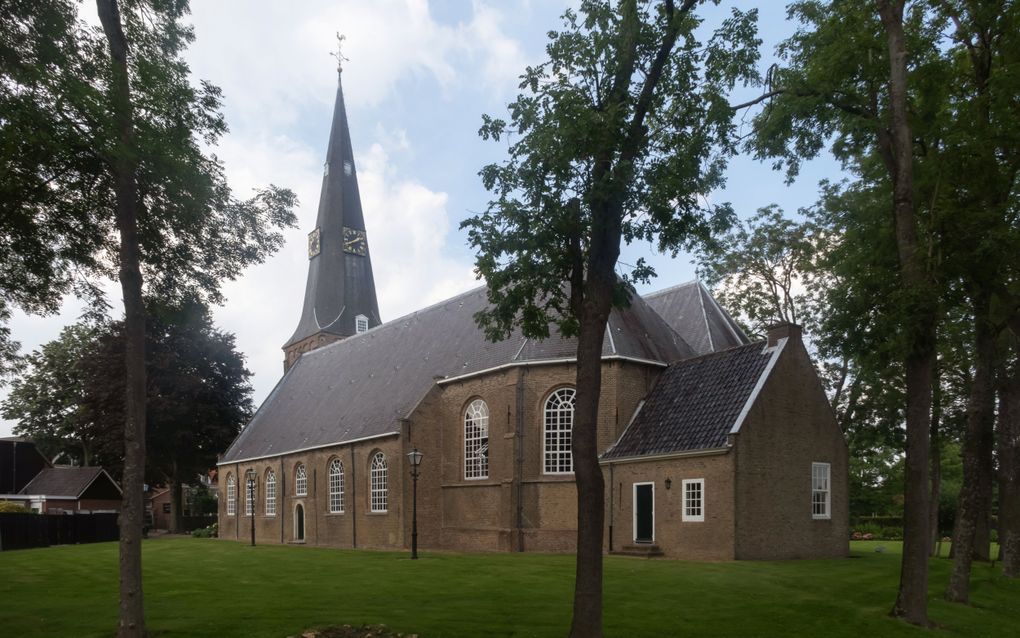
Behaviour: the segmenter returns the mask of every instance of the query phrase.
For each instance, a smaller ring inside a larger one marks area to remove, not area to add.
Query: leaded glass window
[[[464,419],[465,473],[465,479],[479,479],[488,477],[488,452],[489,438],[488,433],[489,413],[487,405],[482,399],[475,399],[467,408]]]
[[[328,468],[329,490],[329,513],[344,513],[344,471],[342,462],[338,459],[333,459],[330,463]]]
[[[371,464],[370,477],[370,508],[371,512],[387,512],[388,502],[387,465],[385,457],[381,451],[373,457]]]
[[[572,472],[571,432],[573,423],[575,396],[575,390],[571,388],[561,388],[550,395],[545,404],[544,415],[544,473],[549,474],[563,474]]]

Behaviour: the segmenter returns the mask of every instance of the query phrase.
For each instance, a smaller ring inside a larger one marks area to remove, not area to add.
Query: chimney
[[[800,325],[789,322],[780,322],[767,328],[767,347],[774,347],[780,339],[785,338],[795,341],[801,341],[802,335],[802,329]]]

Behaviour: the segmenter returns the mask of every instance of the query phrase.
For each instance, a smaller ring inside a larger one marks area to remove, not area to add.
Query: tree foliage
[[[528,337],[548,338],[553,327],[562,336],[577,336],[577,388],[571,444],[578,498],[576,578],[571,636],[593,638],[601,635],[604,483],[598,460],[596,424],[601,383],[601,348],[611,307],[628,304],[632,281],[646,281],[654,273],[643,261],[621,276],[615,271],[622,241],[651,240],[670,252],[692,247],[728,225],[733,213],[728,205],[710,206],[705,195],[722,184],[726,159],[736,151],[732,113],[726,97],[736,82],[756,80],[756,11],[735,11],[701,42],[698,36],[697,0],[655,2],[588,0],[564,14],[564,30],[549,33],[548,60],[525,71],[519,97],[509,105],[510,121],[484,116],[480,135],[486,139],[511,141],[506,162],[483,167],[480,176],[493,197],[485,212],[465,221],[470,243],[477,252],[476,268],[488,285],[489,307],[476,317],[490,339],[505,338],[517,327]]]
[[[250,376],[232,335],[216,329],[207,308],[197,300],[169,306],[150,299],[148,306],[147,344],[147,473],[150,484],[166,484],[177,479],[187,481],[215,465],[217,454],[230,443],[252,412]],[[49,457],[60,455],[66,461],[86,465],[102,465],[118,478],[123,461],[124,388],[125,384],[123,322],[80,322],[64,329],[60,337],[29,355],[27,372],[14,381],[11,392],[2,405],[4,417],[18,421],[14,432],[32,438]]]
[[[78,14],[80,4],[71,0],[0,0],[0,181],[0,321],[15,307],[30,313],[55,313],[62,296],[72,291],[94,298],[100,294],[99,281],[116,276],[118,257],[114,219],[113,160],[123,152],[107,110],[106,89],[111,77],[103,32],[85,23]],[[194,37],[193,30],[182,22],[189,3],[133,0],[123,4],[124,28],[135,54],[130,58],[131,87],[137,99],[132,154],[138,161],[138,229],[141,263],[149,292],[170,300],[197,294],[211,302],[220,301],[219,282],[236,277],[245,266],[259,262],[282,245],[281,227],[293,225],[294,194],[271,185],[239,200],[227,186],[222,163],[204,150],[226,133],[220,89],[206,82],[193,83],[181,54]]]

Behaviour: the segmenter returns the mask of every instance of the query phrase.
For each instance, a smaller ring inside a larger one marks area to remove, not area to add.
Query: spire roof
[[[356,334],[356,316],[367,317],[369,328],[381,324],[359,191],[353,151],[339,71],[338,84],[315,227],[309,235],[309,267],[303,306],[299,324],[284,348],[321,332],[343,337]],[[360,247],[351,244],[360,233]]]

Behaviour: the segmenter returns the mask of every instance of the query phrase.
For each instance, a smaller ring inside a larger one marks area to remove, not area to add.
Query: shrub
[[[882,528],[875,523],[869,522],[857,525],[853,530],[855,539],[868,539],[881,536],[882,532]]]
[[[884,527],[881,531],[881,538],[888,540],[902,540],[903,536],[901,528],[895,527]]]
[[[214,523],[204,528],[200,528],[193,531],[191,536],[201,538],[214,538],[218,536],[218,523]]]
[[[30,509],[18,503],[9,501],[0,501],[0,513],[36,513]]]

